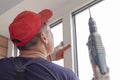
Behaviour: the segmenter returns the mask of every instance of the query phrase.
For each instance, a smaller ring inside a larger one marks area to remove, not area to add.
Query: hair
[[[40,32],[37,33],[37,34],[33,39],[23,46],[18,46],[16,47],[20,50],[26,50],[30,48],[32,46],[36,45],[39,38],[38,37],[42,31],[43,32],[46,33],[47,32],[46,27],[47,29],[47,24],[44,24],[40,31]]]

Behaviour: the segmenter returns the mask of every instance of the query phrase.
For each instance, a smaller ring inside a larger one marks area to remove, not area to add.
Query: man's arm
[[[55,47],[54,52],[50,55],[48,57],[49,60],[52,61],[56,61],[61,59],[64,58],[64,51],[70,48],[72,46],[70,44],[64,45],[62,41],[58,46]]]

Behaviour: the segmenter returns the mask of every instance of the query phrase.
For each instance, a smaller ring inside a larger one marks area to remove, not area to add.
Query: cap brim
[[[39,15],[43,18],[45,22],[48,21],[49,17],[50,19],[53,14],[52,11],[48,9],[46,9],[42,10],[40,13],[39,11]]]

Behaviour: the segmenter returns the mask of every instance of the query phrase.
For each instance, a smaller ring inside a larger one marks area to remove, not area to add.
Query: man
[[[45,9],[38,14],[31,11],[24,11],[18,15],[10,25],[9,27],[10,37],[10,38],[20,51],[20,56],[18,57],[12,58],[14,57],[9,58],[5,58],[1,60],[0,61],[0,80],[79,80],[77,76],[70,70],[66,68],[64,68],[51,62],[47,60],[47,56],[54,51],[53,36],[50,29],[46,24],[46,23],[51,16],[52,16],[52,12],[50,10],[46,9]]]

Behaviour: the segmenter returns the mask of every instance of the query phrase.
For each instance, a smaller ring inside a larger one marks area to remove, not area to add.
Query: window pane
[[[120,71],[118,71],[120,67],[117,62],[120,61],[120,60],[119,56],[118,56],[120,52],[119,48],[120,40],[119,36],[120,32],[119,25],[120,27],[120,15],[119,8],[120,6],[118,1],[108,0],[106,0],[92,7],[91,10],[92,16],[96,22],[97,26],[98,32],[101,36],[103,44],[105,49],[106,55],[106,60],[107,64],[110,69],[110,80],[118,79],[120,78],[118,72]],[[88,42],[89,30],[88,22],[89,16],[89,11],[87,10],[83,12],[76,15],[75,18],[76,16],[77,39],[78,55],[79,73],[80,79],[83,80],[91,80],[92,76],[93,78],[93,73],[89,59],[89,55],[87,45],[86,47],[87,40]],[[116,65],[118,66],[115,66]]]
[[[60,23],[59,24],[53,27],[52,28],[51,30],[53,34],[54,38],[54,47],[60,44],[61,41],[63,41],[63,25],[64,24]]]
[[[63,41],[63,25],[64,24],[60,23],[59,24],[53,27],[52,28],[51,30],[53,34],[54,38],[54,47],[55,47],[60,44],[61,41]],[[59,65],[64,66],[64,60],[62,58],[61,60],[55,61],[52,62],[55,63]]]
[[[89,56],[88,49],[86,45],[86,44],[88,40],[89,32],[88,22],[89,14],[88,16],[88,11],[83,11],[85,12],[80,13],[75,16],[76,26],[77,40],[77,46],[78,60],[79,75],[79,76],[81,80],[91,80],[93,72],[92,74],[92,72],[91,63],[90,65]]]

